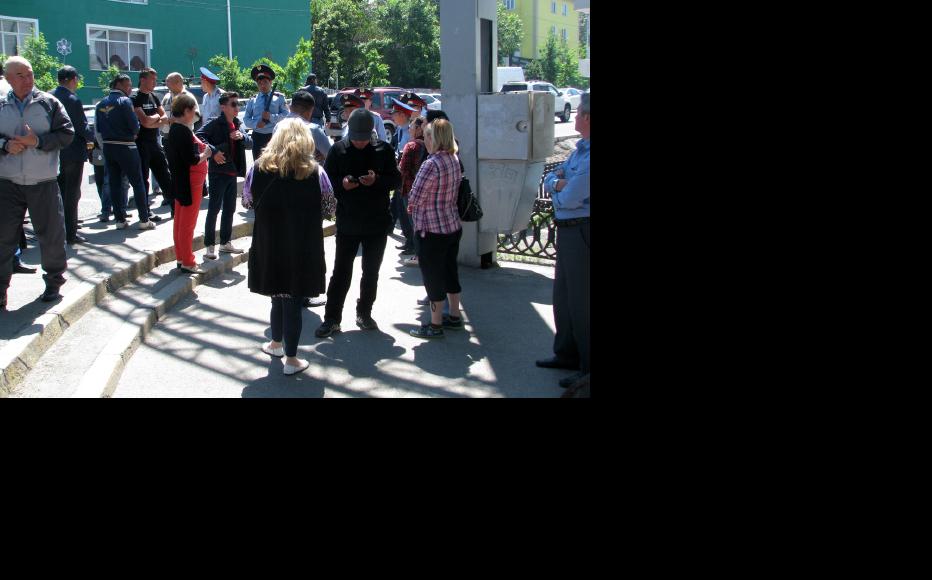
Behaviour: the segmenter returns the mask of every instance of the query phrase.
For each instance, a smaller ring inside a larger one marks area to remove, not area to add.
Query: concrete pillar
[[[452,122],[459,144],[459,155],[466,169],[466,176],[481,201],[481,185],[478,180],[478,93],[494,91],[497,59],[497,0],[440,0],[439,10],[441,34],[441,80],[443,96],[443,108]],[[493,233],[480,233],[476,223],[464,223],[458,263],[476,267],[480,266],[482,254],[496,251],[498,235]],[[483,67],[483,55],[491,57],[491,63]],[[483,20],[491,21],[491,29],[485,22],[486,30],[483,36]],[[491,68],[489,74],[482,74]],[[483,47],[483,37],[487,41]]]

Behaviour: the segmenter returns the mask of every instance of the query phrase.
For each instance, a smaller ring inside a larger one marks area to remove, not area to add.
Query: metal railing
[[[556,260],[556,227],[553,220],[554,213],[550,194],[543,189],[544,177],[564,162],[559,162],[546,164],[540,182],[538,195],[535,201],[528,227],[520,231],[509,234],[499,235],[497,252],[507,254],[517,255],[550,260]]]

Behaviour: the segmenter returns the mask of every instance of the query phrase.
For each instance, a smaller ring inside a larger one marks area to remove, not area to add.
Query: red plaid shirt
[[[462,174],[457,156],[445,151],[438,151],[423,162],[408,197],[408,207],[411,214],[415,232],[421,232],[421,237],[425,237],[425,232],[451,235],[462,228],[457,206],[457,196]]]

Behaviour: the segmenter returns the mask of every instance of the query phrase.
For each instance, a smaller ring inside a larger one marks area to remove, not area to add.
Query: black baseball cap
[[[75,78],[81,78],[81,76],[78,72],[74,67],[69,65],[65,65],[57,71],[57,78],[59,82],[67,81],[71,80]]]

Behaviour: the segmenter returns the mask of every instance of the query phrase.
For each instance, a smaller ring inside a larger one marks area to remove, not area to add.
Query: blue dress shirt
[[[560,167],[563,171],[563,178],[568,181],[559,193],[554,188],[557,180],[562,178],[557,176],[557,172],[550,172],[545,179],[545,188],[551,195],[556,219],[570,219],[590,216],[590,141],[582,138],[578,143],[576,149]]]

